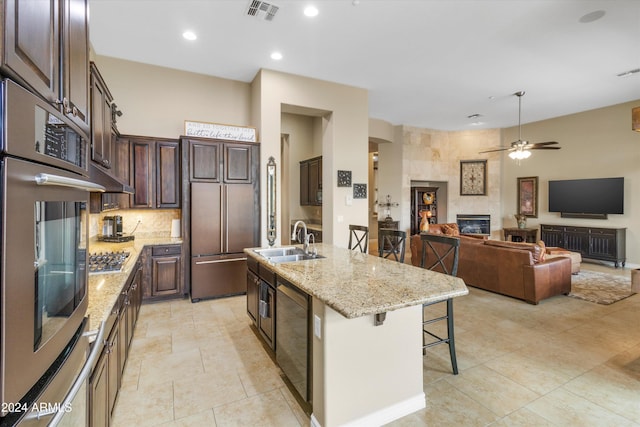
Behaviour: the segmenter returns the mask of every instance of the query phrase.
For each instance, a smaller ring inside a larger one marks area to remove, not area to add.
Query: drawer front
[[[263,265],[259,265],[259,274],[260,278],[267,282],[269,284],[273,287],[277,286],[276,285],[276,276],[275,272],[269,269]]]
[[[257,275],[258,273],[258,264],[257,260],[250,256],[247,256],[247,263],[248,269]]]
[[[156,246],[152,247],[152,256],[175,255],[180,255],[182,251],[181,249],[181,245],[164,245],[162,246]]]

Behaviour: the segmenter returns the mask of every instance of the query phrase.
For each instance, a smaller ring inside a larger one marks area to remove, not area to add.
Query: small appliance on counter
[[[134,235],[124,235],[123,230],[123,221],[122,216],[118,215],[112,216],[105,216],[103,219],[102,235],[97,236],[99,241],[110,242],[125,242],[134,240]]]

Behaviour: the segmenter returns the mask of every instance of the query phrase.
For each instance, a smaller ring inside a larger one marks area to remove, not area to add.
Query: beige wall
[[[261,136],[261,174],[265,173],[265,165],[269,156],[274,156],[280,165],[280,136],[282,131],[281,114],[284,108],[289,112],[292,106],[302,108],[321,118],[320,130],[322,143],[323,169],[323,204],[322,208],[323,228],[323,241],[346,247],[348,242],[348,223],[365,224],[367,220],[367,199],[355,199],[350,206],[346,202],[346,197],[351,188],[337,188],[335,171],[339,169],[352,171],[353,183],[368,183],[368,98],[366,90],[308,78],[269,70],[261,70],[252,83],[252,120],[258,124]],[[266,245],[266,231],[263,211],[262,242]],[[278,224],[279,233],[277,243],[279,244],[283,224]],[[279,194],[277,203],[278,209],[282,209],[281,198]],[[262,183],[262,203],[266,195],[264,185]]]
[[[189,120],[248,126],[254,125],[250,122],[250,85],[246,83],[118,59],[102,56],[95,56],[94,60],[123,116],[118,118],[118,130],[123,134],[141,135],[157,137],[176,138],[184,134],[184,121]]]
[[[562,148],[558,150],[548,151],[535,150],[529,159],[518,165],[503,154],[504,168],[502,183],[503,198],[502,215],[505,226],[516,226],[514,215],[517,208],[517,177],[539,176],[539,218],[528,218],[527,226],[537,227],[541,224],[569,224],[579,226],[610,227],[626,227],[626,251],[628,263],[634,265],[640,264],[640,223],[637,219],[640,214],[640,133],[631,130],[631,108],[640,105],[639,100],[608,107],[523,125],[522,138],[531,142],[557,141]],[[625,202],[623,215],[609,215],[607,220],[594,220],[561,218],[559,213],[548,213],[548,181],[559,179],[577,179],[621,176],[625,178]],[[503,130],[503,145],[517,139],[517,127]]]

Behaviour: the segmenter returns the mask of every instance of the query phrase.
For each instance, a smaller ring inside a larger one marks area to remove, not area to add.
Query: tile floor
[[[424,388],[427,398],[427,408],[390,424],[398,426],[640,426],[640,293],[608,307],[563,296],[548,299],[536,306],[470,287],[470,295],[455,300],[457,357],[460,373],[452,376],[446,345],[432,348],[424,359]],[[133,342],[113,420],[115,426],[308,426],[310,420],[300,409],[279,376],[280,372],[250,329],[245,309],[245,296],[191,303],[187,299],[143,306]],[[584,263],[582,268],[630,275],[629,270]]]

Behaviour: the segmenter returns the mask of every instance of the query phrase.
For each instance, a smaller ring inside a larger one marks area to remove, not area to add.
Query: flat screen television
[[[548,193],[549,197],[549,212],[573,213],[578,214],[624,214],[624,177],[616,177],[614,178],[581,179],[549,181],[549,189]]]

